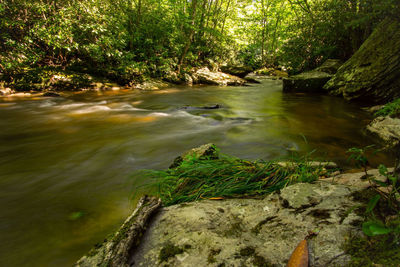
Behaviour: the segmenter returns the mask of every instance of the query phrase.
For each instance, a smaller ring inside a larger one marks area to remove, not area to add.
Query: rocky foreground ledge
[[[134,213],[128,218],[114,237],[95,248],[77,262],[76,266],[286,266],[291,254],[299,242],[305,238],[311,230],[319,233],[309,241],[310,266],[344,266],[352,259],[345,251],[343,245],[350,236],[362,236],[360,225],[363,219],[359,207],[366,203],[365,191],[370,186],[363,173],[350,173],[340,174],[311,183],[300,183],[289,186],[262,199],[231,199],[205,200],[166,207],[162,207],[159,199],[152,197],[143,197]],[[380,177],[377,170],[369,170],[370,174]]]

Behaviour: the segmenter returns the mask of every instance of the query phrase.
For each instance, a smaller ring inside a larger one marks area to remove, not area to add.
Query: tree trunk
[[[193,0],[192,4],[191,15],[190,32],[183,51],[180,58],[178,66],[178,73],[180,73],[182,64],[183,64],[184,60],[189,49],[191,45],[194,35],[195,31],[194,27],[195,25],[195,21],[197,5],[197,0]]]

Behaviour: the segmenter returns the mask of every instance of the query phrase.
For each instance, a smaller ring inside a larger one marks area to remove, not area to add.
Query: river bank
[[[205,145],[192,150],[177,158],[169,169],[171,177],[176,169],[192,179],[200,178],[199,182],[180,180],[179,184],[173,186],[173,180],[169,180],[169,185],[161,184],[159,188],[171,193],[161,195],[164,207],[158,199],[144,197],[135,211],[113,237],[96,246],[90,253],[79,260],[76,266],[92,266],[106,264],[122,266],[185,266],[192,263],[201,266],[286,266],[289,258],[296,245],[312,231],[316,231],[316,236],[308,241],[310,266],[359,266],[361,260],[364,264],[383,263],[393,267],[399,262],[397,258],[389,255],[399,250],[395,247],[387,247],[388,251],[377,248],[374,257],[359,254],[353,241],[363,237],[361,229],[370,196],[375,194],[370,182],[365,179],[365,172],[353,173],[340,173],[334,164],[314,163],[303,161],[288,163],[271,163],[276,169],[270,169],[269,164],[236,160],[241,167],[249,184],[259,183],[257,193],[248,188],[241,192],[239,198],[230,198],[227,189],[240,187],[234,173],[227,175],[232,182],[224,180],[222,172],[210,178],[217,180],[208,182],[199,174],[201,166],[191,166],[195,160],[201,165],[210,162],[207,173],[214,173],[213,164],[226,158],[221,158],[213,145]],[[387,178],[376,169],[367,172],[383,183]],[[225,191],[216,191],[209,183],[219,183],[222,178]],[[278,172],[285,172],[283,187],[275,187],[279,181]],[[190,191],[196,192],[198,202],[189,199]],[[271,188],[273,193],[265,195],[264,187]],[[198,173],[194,176],[188,172],[190,167]],[[253,177],[252,172],[257,173],[262,179]],[[204,184],[196,190],[197,183]],[[265,170],[270,170],[269,174],[263,174]],[[175,189],[164,189],[168,185]],[[267,180],[274,181],[270,185]]]

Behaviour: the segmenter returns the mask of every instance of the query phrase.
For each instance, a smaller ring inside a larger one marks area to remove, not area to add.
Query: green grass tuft
[[[376,116],[387,116],[396,117],[400,117],[400,97],[392,102],[388,103],[374,114]]]
[[[290,166],[283,167],[273,161],[269,162],[257,161],[254,162],[242,160],[224,155],[220,155],[218,159],[203,158],[199,159],[194,155],[186,158],[178,167],[162,171],[147,171],[143,174],[155,180],[153,185],[157,186],[159,195],[166,206],[187,202],[216,197],[230,198],[237,197],[255,197],[267,194],[283,188],[288,185],[299,182],[311,182],[317,180],[326,170],[321,167],[312,167],[305,158],[300,158],[292,161]]]

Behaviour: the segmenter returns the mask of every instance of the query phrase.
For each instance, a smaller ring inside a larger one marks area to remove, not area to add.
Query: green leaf
[[[379,222],[368,221],[363,223],[362,228],[363,232],[368,236],[373,236],[387,234],[393,231],[392,230],[392,229],[386,227],[380,222]]]
[[[372,198],[370,200],[367,206],[366,213],[368,213],[372,212],[372,211],[375,207],[380,199],[380,195],[378,194],[376,195]]]
[[[384,176],[386,176],[386,175],[388,171],[385,165],[381,164],[378,166],[379,172],[380,174]]]

